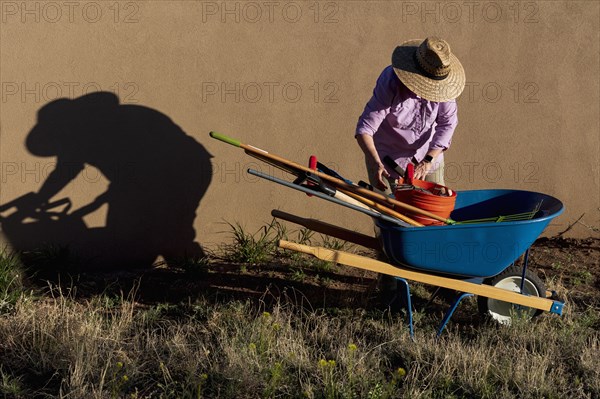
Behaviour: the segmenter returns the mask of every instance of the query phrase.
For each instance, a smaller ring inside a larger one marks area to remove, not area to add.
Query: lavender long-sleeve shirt
[[[377,81],[372,97],[366,105],[357,125],[355,136],[365,134],[373,136],[375,147],[381,159],[388,155],[404,168],[413,157],[420,161],[426,154],[429,149],[440,149],[445,150],[450,147],[451,139],[458,122],[457,113],[457,106],[455,100],[444,102],[431,102],[418,96],[407,88],[397,77],[391,65],[382,71]],[[443,153],[436,158],[435,169],[438,161],[442,161]],[[385,166],[394,178],[397,174]]]

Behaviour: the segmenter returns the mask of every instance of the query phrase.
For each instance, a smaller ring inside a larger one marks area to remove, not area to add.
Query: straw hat
[[[422,40],[410,40],[395,48],[392,57],[392,65],[396,74],[403,84],[417,95],[427,100],[437,102],[444,102],[457,98],[462,92],[465,85],[465,75],[463,67],[456,56],[452,54],[448,43],[440,38],[432,36]]]
[[[119,103],[118,97],[110,92],[93,92],[74,99],[62,98],[57,99],[45,105],[37,113],[37,123],[27,135],[26,144],[28,151],[34,155],[44,157],[55,156],[60,151],[72,145],[72,141],[85,138],[85,133],[113,120]]]

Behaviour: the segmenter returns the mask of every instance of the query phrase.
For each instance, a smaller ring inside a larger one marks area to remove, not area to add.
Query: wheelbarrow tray
[[[542,232],[551,220],[563,212],[563,205],[558,199],[541,193],[518,190],[499,189],[495,190],[480,190],[458,191],[455,208],[451,215],[452,220],[462,221],[529,212],[541,203],[540,209],[531,220],[418,227],[403,227],[395,226],[379,220],[375,220],[378,238],[385,253],[394,264],[431,273],[468,278],[483,278],[497,275],[509,266],[526,251]]]

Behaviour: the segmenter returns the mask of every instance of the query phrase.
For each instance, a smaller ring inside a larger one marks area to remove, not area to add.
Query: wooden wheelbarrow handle
[[[514,304],[547,311],[561,315],[564,303],[545,298],[526,295],[492,286],[481,284],[409,270],[399,268],[384,262],[376,260],[370,258],[341,251],[333,250],[321,247],[313,247],[283,240],[279,240],[278,247],[308,254],[321,259],[361,269],[384,274],[435,286],[473,294]]]
[[[276,218],[300,225],[316,232],[324,234],[371,249],[380,250],[381,247],[377,238],[350,230],[318,220],[309,218],[305,218],[278,210],[272,210],[271,215]]]

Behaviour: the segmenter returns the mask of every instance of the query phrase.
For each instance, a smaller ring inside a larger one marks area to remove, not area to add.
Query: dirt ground
[[[283,299],[311,308],[376,308],[382,306],[376,291],[376,274],[349,267],[336,265],[327,269],[306,267],[299,267],[284,256],[262,265],[235,264],[212,258],[206,269],[196,272],[174,267],[159,267],[149,270],[139,270],[104,273],[89,273],[54,276],[53,280],[61,285],[64,291],[81,298],[102,294],[121,296],[133,295],[135,300],[141,304],[176,303],[192,301],[201,297],[210,301],[248,300],[267,305],[272,301]],[[546,284],[548,289],[557,290],[570,304],[579,307],[600,309],[600,239],[539,238],[530,250],[530,266]],[[413,304],[426,303],[432,289],[413,290]],[[38,275],[40,281],[48,276]],[[367,255],[374,253],[362,252]]]
[[[568,290],[570,300],[578,305],[587,306],[593,306],[600,311],[600,238],[575,239],[553,238],[541,238],[532,246],[531,257],[532,267],[550,289],[554,280]]]

